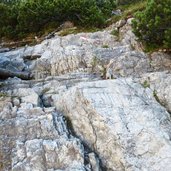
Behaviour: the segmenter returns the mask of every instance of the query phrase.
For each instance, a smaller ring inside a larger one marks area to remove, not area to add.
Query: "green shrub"
[[[141,1],[143,0],[116,0],[116,4],[119,5],[126,5],[130,4]]]
[[[147,47],[158,48],[158,47],[171,48],[171,0],[148,0],[146,8],[143,12],[140,12],[136,13],[135,17],[135,21],[134,19],[132,25],[133,26],[133,30],[136,36],[143,42],[144,42]]]
[[[115,40],[119,40],[119,36],[120,38],[119,34],[119,30],[117,29],[118,30],[114,29],[111,31],[111,33],[114,37],[115,35],[117,39]]]
[[[0,12],[1,10],[0,14],[1,12],[0,19],[0,34],[1,38],[3,36],[9,35],[7,36],[11,37],[15,35],[15,27],[17,24],[17,16],[14,9],[15,8],[14,6],[10,6],[6,4],[2,3],[0,3]]]
[[[115,0],[23,0],[16,0],[10,1],[0,0],[0,9],[1,13],[0,18],[0,36],[9,36],[7,37],[15,36],[19,36],[21,37],[25,35],[23,34],[38,32],[44,27],[48,25],[48,23],[56,23],[59,25],[64,22],[69,20],[70,21],[75,23],[73,24],[80,25],[86,27],[100,27],[104,26],[105,22],[110,15],[112,10],[115,6]]]

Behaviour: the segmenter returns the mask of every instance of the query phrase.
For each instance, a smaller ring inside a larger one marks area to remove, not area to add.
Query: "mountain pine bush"
[[[160,47],[167,48],[171,48],[171,0],[148,0],[146,8],[143,12],[140,12],[136,13],[135,17],[135,21],[134,19],[132,25],[133,26],[133,30],[136,36],[143,42],[148,46],[146,47],[156,48]]]
[[[141,1],[143,0],[116,0],[116,4],[119,5],[126,5],[130,4]]]
[[[0,18],[0,37],[6,36],[7,37],[12,37],[23,36],[24,34],[37,32],[41,30],[45,26],[52,22],[59,26],[62,22],[69,21],[74,22],[74,24],[79,25],[86,27],[100,27],[104,26],[106,20],[111,14],[111,12],[115,6],[115,0],[23,0],[0,0],[0,9],[1,13]]]

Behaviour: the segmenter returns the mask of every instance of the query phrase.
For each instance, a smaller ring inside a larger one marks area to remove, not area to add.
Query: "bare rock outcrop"
[[[52,107],[46,108],[39,107],[38,99],[38,95],[32,89],[26,88],[20,88],[18,89],[14,89],[11,93],[10,91],[6,94],[1,95],[0,100],[1,107],[0,114],[0,170],[3,171],[9,170],[18,171],[54,171],[58,170],[65,171],[78,171],[76,170],[82,171],[91,170],[91,162],[98,167],[98,162],[96,162],[96,156],[94,153],[95,159],[88,157],[89,153],[85,152],[84,146],[81,143],[79,139],[72,136],[68,130],[66,124],[67,124],[65,118]],[[85,156],[87,156],[87,165],[85,160]]]
[[[20,76],[15,73],[30,73],[32,80],[23,80],[19,78],[9,78],[0,82],[0,170],[5,171],[116,171],[171,171],[171,120],[170,116],[171,110],[171,64],[170,55],[160,52],[149,54],[144,53],[140,44],[131,30],[130,24],[132,19],[121,21],[102,31],[91,33],[82,33],[69,35],[62,37],[57,35],[50,39],[45,40],[36,46],[27,46],[13,50],[4,51],[0,51],[0,68],[16,74],[11,76]],[[118,35],[112,35],[112,29],[119,29]]]
[[[165,71],[163,72],[157,72],[145,74],[140,78],[140,83],[146,88],[148,88],[152,90],[153,92],[153,94],[158,102],[168,110],[168,112],[171,112],[171,79],[171,75],[170,71]]]
[[[85,142],[98,153],[105,166],[110,170],[115,170],[120,171],[127,170],[131,171],[151,170],[149,171],[163,170],[163,166],[167,171],[171,169],[170,160],[171,162],[171,146],[170,142],[171,132],[171,122],[169,113],[157,102],[153,96],[153,92],[149,89],[145,89],[141,84],[136,83],[131,79],[118,79],[120,80],[102,81],[85,83],[81,83],[67,92],[59,97],[54,99],[55,105],[58,110],[62,111],[64,115],[70,118],[74,130],[77,136]]]
[[[45,78],[48,76],[58,76],[77,71],[78,72],[82,71],[87,72],[95,72],[104,75],[104,71],[112,59],[114,64],[115,65],[111,65],[111,69],[114,74],[118,77],[128,76],[133,75],[140,75],[147,72],[151,71],[150,60],[147,55],[142,52],[138,51],[134,46],[136,41],[135,38],[128,23],[127,25],[120,28],[121,40],[118,42],[118,38],[111,33],[113,28],[106,30],[93,33],[81,33],[74,35],[73,34],[62,37],[60,36],[56,36],[51,39],[45,40],[41,43],[35,46],[30,47],[28,46],[15,50],[4,53],[0,53],[1,60],[6,59],[10,61],[21,62],[23,63],[22,71],[30,71],[35,79]]]

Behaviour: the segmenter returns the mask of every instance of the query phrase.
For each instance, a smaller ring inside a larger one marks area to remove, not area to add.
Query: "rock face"
[[[105,30],[93,33],[81,33],[74,35],[69,35],[64,37],[56,36],[52,39],[44,40],[42,43],[32,47],[27,46],[14,50],[0,51],[0,68],[11,70],[15,72],[30,72],[34,79],[25,81],[18,78],[10,78],[0,82],[0,170],[5,171],[115,171],[171,171],[171,120],[170,116],[171,108],[171,77],[170,68],[171,60],[170,56],[160,52],[156,52],[150,55],[144,53],[141,49],[141,45],[136,41],[136,37],[132,32],[130,27],[131,19],[128,21],[121,21],[111,26]],[[119,29],[119,35],[112,35],[112,29]],[[107,77],[115,79],[106,80]]]
[[[153,69],[157,71],[160,70],[164,71],[166,70],[170,70],[171,68],[171,56],[168,54],[167,54],[160,52],[156,52],[152,53],[150,57],[151,59],[151,67],[155,68]]]
[[[85,159],[86,154],[84,148],[79,139],[73,137],[68,131],[65,120],[60,113],[56,112],[55,108],[41,108],[35,105],[35,101],[31,102],[27,94],[28,93],[23,93],[22,98],[18,97],[12,99],[8,97],[1,97],[1,103],[4,106],[1,106],[0,121],[0,134],[1,140],[0,147],[1,151],[0,166],[1,170],[26,171],[46,171],[63,170],[68,171],[72,170],[74,171],[78,170],[83,171],[91,169],[91,164],[85,165]],[[34,92],[29,89],[20,89],[24,92],[30,92],[34,99]],[[98,166],[98,162],[93,164]],[[93,162],[95,160],[91,159],[89,160]],[[15,93],[10,95],[13,96]],[[88,160],[89,158],[87,153]]]
[[[157,72],[149,74],[144,74],[140,80],[141,84],[145,86],[146,87],[150,88],[153,92],[153,94],[157,100],[161,105],[165,106],[168,111],[171,112],[171,80],[171,74],[167,71],[163,72]]]
[[[119,171],[126,170],[151,170],[149,171],[162,170],[165,166],[165,170],[169,171],[171,168],[171,150],[170,141],[171,131],[170,114],[154,100],[153,93],[150,89],[144,89],[141,85],[134,82],[130,79],[119,79],[117,80],[82,83],[68,91],[68,92],[58,98],[60,100],[54,100],[56,108],[63,112],[68,117],[71,119],[74,130],[77,135],[93,149],[98,152],[105,166],[110,170],[115,170]]]
[[[95,72],[100,74],[104,74],[103,71],[110,62],[113,61],[113,65],[109,66],[114,74],[115,72],[115,77],[122,76],[138,75],[147,72],[151,70],[150,65],[150,61],[144,53],[133,49],[133,46],[138,46],[134,44],[137,42],[133,39],[133,35],[130,29],[130,25],[121,28],[121,35],[122,41],[118,42],[116,37],[111,34],[112,30],[104,31],[93,33],[82,33],[75,35],[70,35],[63,37],[57,36],[52,39],[43,41],[42,43],[33,47],[26,47],[12,51],[4,53],[0,53],[0,57],[2,62],[2,67],[8,67],[9,64],[15,67],[19,63],[21,63],[19,70],[22,71],[30,71],[36,79],[45,78],[48,76],[56,76],[66,74],[72,72],[78,71]],[[3,60],[4,61],[9,61],[8,64],[4,64]]]

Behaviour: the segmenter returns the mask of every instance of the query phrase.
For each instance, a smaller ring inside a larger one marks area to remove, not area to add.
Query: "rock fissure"
[[[88,116],[89,122],[92,128],[94,136],[95,136],[95,140],[93,145],[94,149],[97,149],[97,144],[96,146],[97,142],[97,136],[96,131],[93,125],[93,120],[90,112],[89,114],[88,112]]]

